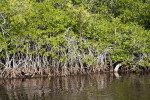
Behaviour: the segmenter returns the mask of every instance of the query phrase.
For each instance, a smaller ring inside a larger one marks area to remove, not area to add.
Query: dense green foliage
[[[64,68],[71,66],[72,67],[79,66],[81,69],[85,67],[92,67],[98,65],[112,65],[114,63],[119,61],[125,64],[148,66],[150,66],[149,60],[150,60],[150,5],[150,0],[1,0],[0,3],[0,66],[7,68],[8,67],[16,68],[17,67],[50,67],[60,67],[64,66]]]

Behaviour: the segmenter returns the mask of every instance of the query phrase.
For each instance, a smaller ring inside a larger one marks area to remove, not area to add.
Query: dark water
[[[4,80],[0,80],[0,100],[150,100],[150,75],[146,74],[145,75],[137,74],[123,74],[119,75],[122,77],[118,77],[118,75],[110,74],[95,74],[91,75],[88,75],[63,77],[47,78],[26,79],[22,79]]]

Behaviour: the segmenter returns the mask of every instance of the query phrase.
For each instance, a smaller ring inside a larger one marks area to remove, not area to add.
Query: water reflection
[[[103,74],[94,74],[92,75],[80,75],[76,76],[60,77],[44,78],[24,79],[15,79],[11,80],[7,79],[4,80],[0,80],[0,100],[47,100],[51,99],[56,100],[103,100],[138,100],[138,98],[140,98],[139,100],[142,98],[142,100],[149,100],[146,98],[150,98],[149,94],[146,95],[145,91],[149,93],[148,87],[150,90],[150,80],[149,75],[144,76],[139,75],[125,74],[127,75]]]

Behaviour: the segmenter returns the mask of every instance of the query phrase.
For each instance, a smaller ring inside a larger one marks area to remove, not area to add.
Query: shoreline
[[[62,77],[67,76],[82,75],[86,75],[100,73],[100,74],[107,73],[114,73],[112,74],[117,73],[149,73],[150,71],[150,69],[144,70],[147,68],[145,67],[144,67],[138,71],[133,71],[132,69],[124,70],[126,68],[122,69],[118,69],[120,70],[118,72],[114,72],[114,68],[113,70],[109,65],[107,68],[108,69],[98,69],[102,67],[101,66],[97,67],[93,67],[80,69],[82,68],[79,67],[70,67],[66,68],[62,67],[51,68],[47,67],[32,68],[28,67],[12,68],[6,68],[2,70],[0,70],[0,79],[24,79],[37,78],[54,77]]]

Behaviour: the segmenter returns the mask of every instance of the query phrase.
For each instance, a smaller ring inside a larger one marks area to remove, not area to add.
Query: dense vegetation
[[[46,73],[58,75],[65,75],[81,73],[100,71],[112,70],[112,66],[118,63],[122,63],[124,66],[129,65],[134,70],[138,70],[139,66],[143,66],[147,67],[150,66],[150,8],[150,0],[1,0],[0,3],[0,65],[1,69],[3,69],[0,73],[3,77],[7,72],[7,76],[15,77],[16,69],[20,75],[25,74],[42,74]],[[5,71],[9,69],[11,71]]]

